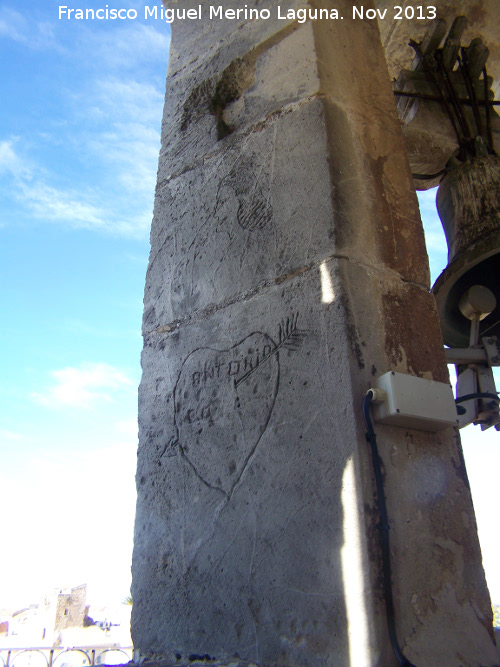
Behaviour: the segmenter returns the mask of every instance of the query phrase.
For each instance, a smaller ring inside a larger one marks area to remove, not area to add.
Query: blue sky
[[[2,380],[0,392],[0,505],[3,509],[2,541],[10,543],[0,556],[0,606],[20,606],[51,586],[89,584],[89,596],[101,602],[120,600],[129,593],[133,518],[135,507],[136,404],[140,370],[142,296],[149,249],[149,239],[170,31],[165,21],[143,18],[144,3],[124,0],[119,6],[138,10],[137,20],[94,21],[58,20],[58,3],[51,0],[0,1],[0,32],[2,104],[0,108],[0,214],[2,293]],[[99,8],[100,2],[81,2],[78,6]]]
[[[1,104],[0,111],[0,213],[2,306],[2,381],[0,391],[0,499],[3,547],[0,551],[0,607],[23,606],[51,587],[88,583],[90,602],[114,604],[129,594],[133,522],[135,506],[136,406],[140,369],[142,298],[149,247],[149,239],[170,31],[165,21],[144,18],[144,2],[122,0],[120,7],[138,10],[137,20],[77,21],[57,18],[59,4],[51,0],[0,0]],[[475,501],[489,562],[494,562],[493,493],[500,463],[497,434],[474,432],[466,446],[472,484],[477,476],[480,493]],[[431,193],[421,198],[434,278],[446,263],[446,247]],[[490,586],[496,600],[500,602],[500,582],[491,564]],[[106,3],[68,0],[68,6],[98,9]],[[491,495],[483,492],[489,480]]]

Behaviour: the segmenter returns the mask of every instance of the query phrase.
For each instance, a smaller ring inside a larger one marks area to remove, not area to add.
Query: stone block
[[[356,465],[357,430],[352,415],[351,393],[345,321],[337,280],[337,261],[331,261],[302,275],[268,289],[251,299],[228,306],[168,334],[150,333],[143,354],[144,379],[141,388],[140,422],[142,449],[137,476],[139,496],[134,554],[134,616],[142,618],[135,630],[135,642],[167,655],[194,651],[220,658],[234,655],[263,664],[298,664],[323,665],[327,654],[345,658],[349,651],[344,602],[343,549],[345,545],[344,514],[354,510],[359,521],[362,513],[355,484],[349,496],[341,493],[347,465]],[[325,272],[329,277],[329,295],[325,300]]]
[[[314,99],[307,104],[273,119],[244,138],[245,150],[243,154],[239,141],[224,144],[218,151],[194,168],[164,184],[157,191],[152,236],[152,248],[147,280],[144,328],[147,332],[159,326],[175,326],[177,321],[194,312],[237,300],[253,292],[261,285],[279,283],[289,276],[323,260],[334,252],[329,172],[321,100]],[[299,192],[307,193],[307,197],[296,197]]]
[[[159,183],[198,163],[204,156],[220,149],[218,142],[229,134],[263,121],[272,113],[282,110],[284,106],[316,94],[320,88],[315,57],[304,58],[302,54],[307,52],[313,55],[313,31],[310,23],[300,26],[289,21],[281,21],[276,34],[269,31],[274,21],[256,21],[253,30],[259,32],[258,41],[252,45],[244,39],[237,42],[238,51],[225,44],[209,56],[201,56],[195,66],[180,71],[167,79],[166,97],[162,127],[162,147],[159,164]]]

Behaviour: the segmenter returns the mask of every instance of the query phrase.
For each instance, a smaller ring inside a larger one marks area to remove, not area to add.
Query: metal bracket
[[[487,359],[488,366],[492,367],[496,366],[500,366],[500,355],[497,344],[497,339],[496,335],[491,337],[483,337],[482,340]]]
[[[448,363],[455,364],[457,369],[456,402],[461,408],[459,416],[459,429],[471,423],[481,426],[482,431],[495,425],[496,430],[500,430],[500,424],[499,401],[492,368],[500,365],[500,356],[496,336],[482,338],[482,346],[478,346],[461,349],[457,348],[450,348],[445,350]],[[467,396],[471,396],[470,400],[462,400]]]

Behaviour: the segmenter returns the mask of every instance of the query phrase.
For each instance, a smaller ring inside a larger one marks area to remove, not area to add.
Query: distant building
[[[60,591],[58,595],[54,629],[56,632],[74,627],[84,627],[84,622],[87,617],[89,608],[86,604],[86,583],[70,590]]]
[[[2,618],[0,634],[4,637],[16,637],[17,645],[46,646],[59,645],[62,632],[70,628],[84,628],[89,608],[86,604],[86,583],[75,588],[61,589],[53,589],[40,603],[15,611],[9,619]]]

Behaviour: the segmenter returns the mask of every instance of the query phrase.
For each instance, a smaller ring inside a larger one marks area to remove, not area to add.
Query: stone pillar
[[[375,485],[361,409],[364,394],[378,376],[392,370],[441,381],[449,379],[434,302],[429,292],[428,265],[419,213],[376,21],[352,19],[352,2],[312,2],[265,0],[247,5],[270,14],[253,20],[209,19],[209,3],[201,0],[203,19],[174,22],[148,275],[145,294],[143,376],[140,391],[140,445],[137,477],[138,499],[133,570],[133,638],[140,655],[187,661],[192,654],[234,663],[235,656],[261,665],[355,667],[397,664],[387,638]],[[484,578],[472,504],[458,436],[453,428],[435,433],[377,425],[390,521],[397,634],[403,650],[416,666],[476,667],[496,664],[489,600]],[[337,9],[344,19],[298,20],[277,18],[291,9]]]

